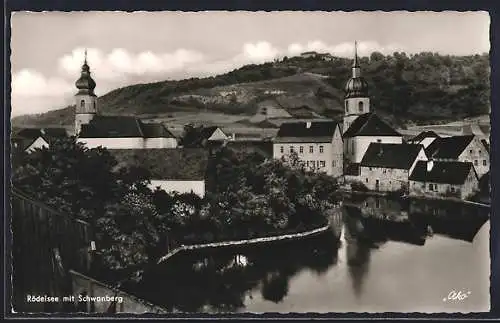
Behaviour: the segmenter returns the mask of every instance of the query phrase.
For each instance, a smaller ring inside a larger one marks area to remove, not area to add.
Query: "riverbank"
[[[288,240],[293,240],[308,237],[322,233],[326,231],[331,227],[329,221],[327,224],[315,229],[309,230],[304,232],[300,232],[291,234],[287,234],[275,236],[264,237],[249,239],[236,240],[232,241],[225,241],[201,244],[183,245],[179,247],[172,250],[158,260],[157,265],[165,261],[180,252],[190,250],[196,250],[208,248],[212,248],[232,246],[249,245],[253,244],[264,243]]]
[[[490,204],[467,200],[465,200],[453,197],[436,197],[426,196],[406,195],[408,194],[403,195],[399,195],[395,192],[388,192],[366,191],[358,191],[346,189],[340,189],[337,191],[341,194],[349,195],[368,196],[391,197],[412,200],[410,199],[421,200],[448,201],[453,202],[460,203],[468,205],[474,205],[480,207],[490,208],[491,206]]]

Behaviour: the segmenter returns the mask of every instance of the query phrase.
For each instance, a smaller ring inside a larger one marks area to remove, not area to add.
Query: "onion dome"
[[[87,63],[87,54],[85,50],[85,58],[84,63],[82,66],[81,75],[79,79],[75,82],[75,84],[78,90],[78,94],[87,94],[94,95],[94,90],[96,86],[95,82],[90,75],[90,69],[88,64]]]
[[[345,86],[346,98],[361,97],[368,97],[368,84],[366,80],[361,76],[361,73],[357,53],[357,44],[355,41],[355,52],[352,69],[352,77],[348,81]]]

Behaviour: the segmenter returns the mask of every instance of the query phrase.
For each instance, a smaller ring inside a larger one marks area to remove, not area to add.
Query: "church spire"
[[[87,48],[85,48],[84,53],[84,65],[87,65]]]
[[[359,61],[357,53],[357,41],[355,41],[354,46],[354,56],[352,68],[352,76],[353,78],[357,78],[360,77],[360,70]]]
[[[354,44],[354,54],[353,67],[359,67],[358,57],[357,52],[357,41],[355,41]]]

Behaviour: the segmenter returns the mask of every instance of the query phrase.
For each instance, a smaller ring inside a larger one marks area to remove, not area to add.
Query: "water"
[[[489,310],[489,223],[487,211],[445,203],[404,202],[379,198],[364,198],[345,202],[344,206],[331,216],[331,231],[305,240],[257,246],[206,250],[177,255],[148,275],[135,292],[155,303],[170,309],[187,312],[434,312],[477,312]],[[468,296],[462,300],[447,300],[452,291]]]

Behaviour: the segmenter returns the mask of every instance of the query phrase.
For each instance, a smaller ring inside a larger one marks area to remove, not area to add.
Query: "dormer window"
[[[85,107],[85,100],[81,100],[80,103],[80,107],[83,108]]]

